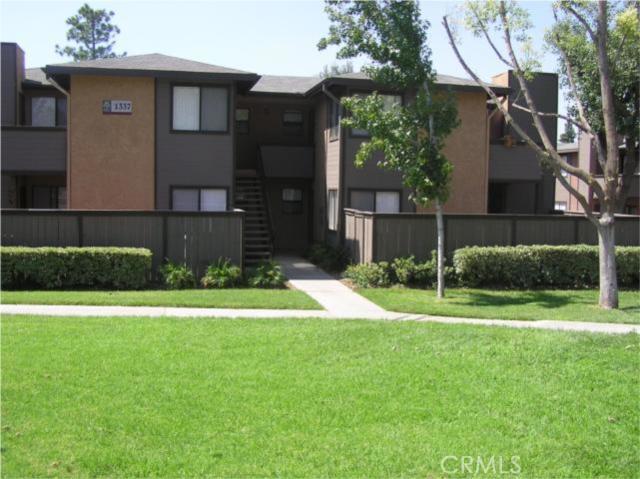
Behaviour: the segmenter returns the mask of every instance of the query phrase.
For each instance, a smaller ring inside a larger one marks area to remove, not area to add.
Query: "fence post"
[[[168,223],[167,214],[163,212],[162,217],[162,253],[161,264],[167,259],[168,251]]]
[[[84,236],[83,227],[83,217],[82,213],[79,213],[77,217],[78,225],[78,246],[81,247],[84,245],[84,241],[83,234]]]
[[[574,229],[573,227],[574,233],[574,244],[578,244],[579,240],[579,218],[575,218],[573,219]]]
[[[517,244],[516,238],[517,226],[516,218],[512,216],[510,225],[511,229],[511,246],[516,246]]]

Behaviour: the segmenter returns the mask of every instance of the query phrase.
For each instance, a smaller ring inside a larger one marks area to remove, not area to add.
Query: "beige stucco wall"
[[[487,213],[488,177],[488,140],[486,100],[484,92],[456,92],[459,119],[460,123],[447,139],[445,143],[444,153],[454,167],[449,200],[445,205],[445,213]],[[433,211],[420,209],[417,211]]]
[[[154,164],[155,94],[154,79],[146,77],[120,77],[72,76],[71,81],[71,93],[69,109],[69,133],[68,188],[70,209],[154,209]],[[132,100],[133,113],[129,115],[102,114],[102,100]]]

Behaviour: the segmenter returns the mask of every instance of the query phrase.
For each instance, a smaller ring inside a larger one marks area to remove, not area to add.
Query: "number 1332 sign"
[[[120,100],[103,100],[102,104],[102,108],[103,114],[132,114],[133,109],[132,106],[132,101]]]

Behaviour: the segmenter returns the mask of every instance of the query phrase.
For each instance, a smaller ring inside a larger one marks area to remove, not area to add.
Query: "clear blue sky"
[[[88,2],[95,8],[107,8],[115,11],[114,21],[122,31],[117,40],[117,51],[125,51],[129,54],[161,53],[264,74],[316,75],[325,64],[331,64],[335,58],[335,50],[319,52],[316,47],[317,41],[327,32],[328,22],[321,1],[309,0],[285,1],[235,1],[134,1]],[[67,61],[55,54],[54,44],[65,44],[66,18],[74,14],[83,2],[39,1],[22,0],[17,2],[1,0],[0,5],[0,33],[2,41],[18,42],[25,51],[27,67],[35,67]],[[432,23],[430,42],[435,66],[440,73],[467,77],[450,49],[441,21],[442,15],[455,11],[460,3],[421,0],[423,16]],[[482,78],[487,79],[505,69],[485,43],[468,35],[461,35],[463,53]],[[534,24],[536,45],[541,46],[542,36],[551,19],[551,1],[523,2],[531,13]],[[549,54],[542,56],[543,70],[556,71],[555,59]]]

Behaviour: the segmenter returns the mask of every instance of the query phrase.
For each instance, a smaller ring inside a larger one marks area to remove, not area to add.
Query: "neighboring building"
[[[595,148],[587,135],[579,135],[577,142],[558,145],[558,153],[564,156],[567,162],[593,174],[601,184],[603,180],[602,170],[597,160],[597,155]],[[584,213],[584,209],[576,199],[556,179],[555,210],[570,213]],[[640,214],[640,170],[636,170],[624,208],[619,213],[636,215]],[[599,211],[599,204],[591,189],[582,181],[570,174],[564,173],[565,178],[569,180],[570,184],[586,197],[595,211]],[[620,146],[620,169],[622,167],[626,153],[626,148]]]
[[[66,172],[67,150],[66,126],[67,118],[67,97],[46,79],[44,72],[40,69],[24,69],[24,52],[16,43],[2,43],[1,50],[2,94],[1,126],[2,194],[2,208],[66,208]]]
[[[355,168],[353,160],[360,144],[368,138],[366,132],[341,128],[339,97],[376,90],[376,86],[360,72],[328,78],[260,75],[158,54],[152,54],[45,66],[41,84],[61,99],[68,95],[68,152],[59,176],[66,171],[67,205],[74,209],[125,209],[224,210],[236,207],[247,211],[245,241],[248,261],[269,255],[272,250],[302,251],[313,241],[339,242],[344,236],[341,211],[346,207],[383,212],[415,212],[399,174],[378,168],[374,159],[361,169]],[[491,199],[494,179],[509,183],[502,201],[518,203],[506,209],[510,212],[548,213],[553,207],[553,183],[549,191],[543,175],[531,165],[525,148],[518,146],[496,155],[489,143],[489,119],[486,93],[470,80],[441,75],[437,86],[449,89],[456,95],[461,124],[447,140],[445,152],[454,166],[452,194],[444,209],[450,213],[485,213],[495,201]],[[5,150],[3,140],[2,177],[13,177],[15,171],[5,168],[6,163],[14,164],[15,151]],[[407,92],[384,91],[390,103],[407,101]],[[508,98],[512,87],[509,83],[491,85],[496,93]],[[493,165],[509,157],[509,176]],[[511,185],[527,187],[527,196],[514,194]],[[3,104],[5,96],[5,68],[3,68]],[[29,207],[34,203],[19,203],[12,206]]]
[[[542,169],[536,152],[525,144],[524,140],[517,135],[511,126],[506,123],[501,112],[494,107],[491,108],[489,141],[490,145],[489,182],[489,213],[506,213],[545,214],[552,213],[554,208],[555,180],[552,172]],[[491,78],[493,82],[508,88],[508,95],[504,98],[509,113],[523,130],[535,141],[541,144],[541,140],[533,123],[530,114],[513,106],[516,101],[518,105],[525,105],[518,82],[511,70]],[[529,88],[536,101],[539,110],[545,112],[558,112],[558,75],[549,73],[539,73],[529,84]],[[552,117],[547,117],[542,120],[547,133],[555,145],[557,134],[557,119]]]

